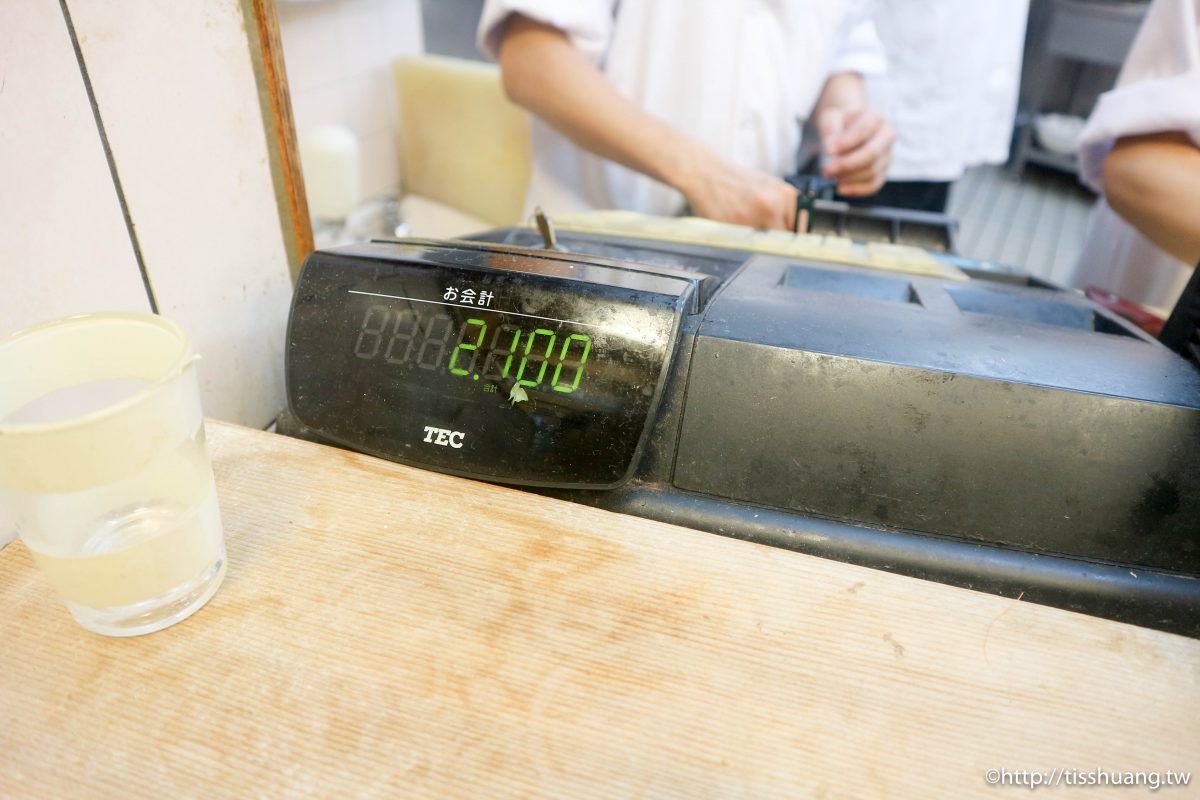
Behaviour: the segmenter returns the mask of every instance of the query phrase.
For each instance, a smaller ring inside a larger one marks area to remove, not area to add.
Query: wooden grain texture
[[[1200,731],[1200,642],[1060,611],[887,574],[408,468],[275,435],[208,423],[231,562],[225,583],[206,609],[166,631],[135,639],[105,639],[76,627],[18,544],[0,552],[0,797],[872,798],[1000,797],[1025,791],[985,785],[987,768],[1197,770]],[[1161,792],[1167,798],[1196,796],[1194,787]],[[1138,797],[1146,790],[1113,789],[1113,796]]]

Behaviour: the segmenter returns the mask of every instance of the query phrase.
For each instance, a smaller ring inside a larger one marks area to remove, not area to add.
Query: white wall
[[[209,416],[255,426],[267,425],[284,405],[283,347],[291,284],[246,29],[239,0],[157,3],[140,0],[66,0],[132,223],[132,234],[116,201],[116,182],[105,161],[99,134],[60,6],[53,0],[0,1],[0,168],[0,217],[7,232],[0,239],[0,334],[66,313],[119,308],[148,309],[149,304],[131,242],[136,235],[149,284],[161,312],[183,326],[200,356],[203,407]]]
[[[418,54],[423,49],[419,0],[319,0],[315,2],[279,1],[280,34],[282,39],[298,139],[317,126],[328,124],[345,125],[357,135],[362,149],[363,175],[363,195],[366,200],[397,191],[399,185],[397,117],[391,63],[399,57]]]
[[[30,2],[0,2],[0,336],[47,319],[99,309],[146,311],[150,308],[64,19],[56,2],[37,0]]]

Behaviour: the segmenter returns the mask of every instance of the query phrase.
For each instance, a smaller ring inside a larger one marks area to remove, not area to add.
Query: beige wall
[[[150,310],[148,302],[72,45],[57,1],[35,0],[28,2],[0,2],[0,234],[0,336],[45,319],[104,308],[116,310]]]
[[[59,3],[51,0],[0,3],[0,213],[0,335],[50,317],[92,310],[149,308],[147,293],[132,244],[136,236],[150,287],[161,311],[187,329],[200,356],[204,408],[210,416],[255,426],[267,425],[284,405],[283,344],[291,287],[255,79],[239,0],[157,3],[144,0],[66,0],[84,63],[81,72]],[[115,168],[116,180],[106,161],[99,131],[83,84],[89,77]],[[135,236],[126,224],[116,195],[119,180]]]

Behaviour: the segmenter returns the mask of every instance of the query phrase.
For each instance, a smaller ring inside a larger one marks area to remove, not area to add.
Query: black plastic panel
[[[785,349],[701,336],[693,353],[674,482],[687,490],[806,513],[1120,563],[1200,573],[1200,476],[1191,457],[1200,450],[1200,413],[1190,409]]]
[[[1022,293],[992,289],[950,287],[946,290],[962,312],[1019,320],[1074,329],[1131,336],[1126,330],[1113,326],[1105,326],[1093,309],[1078,302],[1066,302],[1053,296],[1041,298],[1031,297]]]
[[[950,295],[960,287],[984,288],[1004,298],[1006,310],[1022,302],[1079,307],[1084,318],[1098,308],[1081,296],[1065,292],[1022,286],[989,286],[984,282],[955,283],[921,276],[906,276],[920,303],[880,302],[845,294],[810,291],[784,284],[785,275],[799,265],[843,274],[849,284],[864,276],[896,278],[873,270],[771,256],[755,256],[712,302],[701,330],[706,336],[773,345],[786,349],[843,356],[856,360],[907,365],[926,370],[996,379],[1000,381],[1194,407],[1200,400],[1200,376],[1176,355],[1151,340],[1033,322],[1013,314],[964,314]],[[887,405],[886,393],[874,398],[874,402]]]
[[[780,286],[814,292],[822,292],[874,300],[884,300],[903,303],[920,303],[911,284],[908,280],[868,274],[840,272],[811,266],[791,265],[784,272]]]
[[[593,265],[572,265],[479,250],[438,263],[440,253],[404,245],[376,245],[352,254],[312,256],[301,275],[289,327],[287,372],[290,407],[300,421],[329,439],[390,459],[468,476],[514,483],[559,486],[615,486],[627,477],[636,462],[674,348],[680,312],[691,291],[686,281]]]

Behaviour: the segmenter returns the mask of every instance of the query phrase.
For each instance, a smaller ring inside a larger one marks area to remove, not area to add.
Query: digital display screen
[[[492,320],[492,325],[479,313],[456,325],[456,315],[445,309],[394,308],[382,303],[372,303],[366,307],[354,347],[354,357],[367,361],[381,360],[394,369],[412,366],[431,372],[445,370],[454,376],[487,381],[483,390],[492,392],[507,379],[512,378],[511,400],[517,402],[526,389],[572,394],[579,389],[592,348],[592,338],[578,322],[562,325],[556,320],[533,317],[524,318],[504,313],[485,315]],[[414,303],[422,303],[420,299],[395,297]]]
[[[394,460],[490,480],[547,486],[615,486],[630,473],[659,396],[676,334],[687,281],[550,259],[523,260],[482,250],[427,249],[394,243],[359,247],[360,254],[312,255],[299,280],[290,323],[287,361],[289,404],[302,423],[334,441]]]

